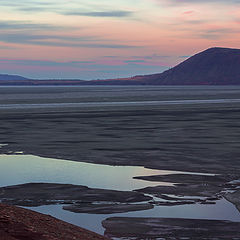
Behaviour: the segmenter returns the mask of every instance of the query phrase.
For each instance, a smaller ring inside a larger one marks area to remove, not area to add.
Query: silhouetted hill
[[[104,85],[240,85],[240,49],[218,48],[210,48],[189,58],[175,67],[166,71],[162,73],[156,74],[135,76],[130,78],[114,79],[95,81],[88,82],[91,84]]]
[[[12,81],[21,80],[19,81],[23,80],[27,80],[27,78],[17,75],[2,74],[0,74],[0,80],[3,81]]]
[[[175,67],[160,74],[156,74],[143,76],[136,76],[133,80],[146,84],[169,85],[236,85],[240,84],[240,49],[216,48],[210,48],[189,58]]]
[[[16,75],[10,75],[0,74],[0,86],[3,85],[10,86],[14,86],[14,85],[18,86],[27,85],[25,86],[36,85],[79,85],[83,82],[87,82],[83,80],[73,79],[54,79],[44,80],[34,79],[30,79]]]
[[[191,57],[177,66],[162,73],[157,74],[134,76],[136,77],[117,79],[113,79],[98,81],[91,81],[92,84],[105,85],[109,84],[110,85],[160,85],[240,85],[240,49],[218,48],[210,48]]]

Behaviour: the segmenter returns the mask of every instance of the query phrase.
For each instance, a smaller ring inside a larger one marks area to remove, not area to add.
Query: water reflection
[[[61,183],[85,185],[94,188],[99,188],[121,190],[130,190],[163,184],[168,185],[168,183],[154,182],[133,179],[134,176],[162,175],[172,173],[180,173],[182,172],[171,171],[153,170],[142,167],[120,166],[111,166],[78,162],[59,160],[28,155],[0,155],[0,186],[14,185],[32,182]],[[223,199],[212,205],[202,205],[198,204],[174,206],[156,206],[154,209],[142,211],[117,214],[109,214],[107,215],[74,213],[62,210],[62,205],[57,205],[43,206],[30,209],[43,213],[51,215],[71,223],[102,234],[104,230],[101,225],[102,220],[112,216],[133,217],[163,217],[184,218],[207,219],[216,219],[223,220],[240,221],[240,214],[232,204]]]
[[[145,176],[149,175],[175,173],[177,173],[172,171],[153,170],[142,167],[120,166],[110,166],[97,164],[93,164],[61,160],[39,157],[31,155],[0,155],[0,186],[14,185],[32,182],[60,183],[84,185],[93,188],[99,188],[119,190],[132,190],[149,186],[164,185],[170,185],[172,184],[157,182],[150,182],[142,180],[133,179],[134,176],[144,175]]]
[[[68,222],[101,234],[104,234],[104,229],[101,224],[103,220],[109,217],[153,217],[160,218],[158,217],[175,218],[205,219],[226,220],[240,222],[240,214],[233,205],[224,199],[222,199],[214,205],[206,205],[196,204],[192,205],[172,206],[160,206],[154,207],[154,209],[135,212],[122,213],[116,214],[90,214],[74,213],[62,210],[62,205],[54,205],[48,206],[34,207],[28,208],[45,214],[49,214],[53,216]]]

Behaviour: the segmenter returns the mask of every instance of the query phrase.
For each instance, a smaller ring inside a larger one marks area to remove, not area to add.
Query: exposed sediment
[[[240,213],[240,189],[236,191],[231,193],[227,193],[224,195],[225,199],[226,199],[230,202],[234,204]]]
[[[104,211],[108,213],[123,212],[142,210],[153,208],[151,204],[130,204],[133,203],[148,201],[152,199],[152,198],[141,193],[130,191],[120,191],[101,189],[97,189],[89,188],[85,186],[66,184],[42,183],[30,183],[26,184],[4,187],[0,188],[0,199],[2,203],[23,206],[37,206],[55,204],[64,204],[69,205],[63,209],[71,211],[89,213],[100,213]]]
[[[17,151],[22,151],[27,154],[70,160],[113,165],[127,165],[142,166],[159,169],[219,173],[236,173],[240,171],[240,164],[238,160],[240,151],[239,144],[240,114],[239,103],[223,104],[204,104],[144,106],[127,106],[128,101],[151,101],[213,99],[228,99],[239,98],[240,89],[235,87],[224,88],[210,87],[190,87],[164,88],[156,87],[124,87],[113,88],[108,87],[74,88],[53,88],[49,87],[41,88],[0,88],[0,104],[38,104],[100,102],[126,102],[126,106],[98,107],[60,107],[29,109],[0,109],[0,119],[1,123],[0,134],[0,143],[9,144],[0,149],[0,153],[11,154]]]
[[[236,222],[227,221],[209,220],[193,219],[159,218],[137,218],[117,217],[113,217],[105,220],[102,224],[105,229],[105,236],[126,239],[138,240],[141,239],[152,239],[177,240],[181,239],[196,240],[240,240],[240,223]]]
[[[165,182],[177,183],[190,184],[192,183],[195,184],[199,183],[202,184],[206,183],[215,184],[224,184],[233,180],[240,178],[240,175],[235,174],[223,175],[214,175],[194,174],[167,174],[165,175],[161,175],[141,176],[137,176],[133,178],[138,179],[150,181]]]
[[[77,213],[81,213],[98,214],[106,214],[121,213],[133,211],[137,211],[148,210],[153,208],[153,205],[148,203],[142,204],[128,204],[108,203],[96,203],[98,204],[90,203],[83,203],[81,204],[73,204],[68,206],[64,206],[63,209],[66,210]]]
[[[152,181],[156,181],[167,182],[175,183],[174,186],[158,186],[148,187],[141,189],[135,190],[146,194],[150,194],[163,199],[166,201],[155,201],[154,204],[159,205],[164,205],[169,206],[173,205],[198,203],[205,204],[213,204],[220,199],[225,195],[225,191],[230,190],[235,191],[239,186],[239,182],[234,182],[233,180],[239,179],[239,175],[234,174],[224,175],[212,175],[178,174],[170,174],[166,175],[144,176],[134,177],[137,179]]]

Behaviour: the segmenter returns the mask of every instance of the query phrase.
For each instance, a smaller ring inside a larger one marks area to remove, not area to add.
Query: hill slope
[[[63,240],[71,240],[75,239],[80,240],[107,240],[104,237],[92,232],[59,220],[48,215],[41,214],[36,212],[21,208],[17,207],[0,204],[0,239],[3,240],[56,240],[54,239]]]
[[[162,73],[158,74],[139,76],[132,78],[132,80],[146,84],[169,85],[240,85],[240,49],[218,48],[210,48],[189,58],[175,67]]]
[[[30,79],[26,78],[16,75],[8,75],[0,74],[0,86],[19,86],[44,85],[81,85],[82,82],[87,82],[83,80],[73,79],[52,79],[46,80]]]
[[[3,81],[15,81],[28,80],[27,78],[17,75],[2,74],[0,74],[0,80]]]

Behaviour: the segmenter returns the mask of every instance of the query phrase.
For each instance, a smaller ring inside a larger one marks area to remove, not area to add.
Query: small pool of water
[[[33,182],[58,183],[84,185],[93,188],[99,188],[117,190],[132,190],[150,186],[163,185],[172,185],[171,183],[161,182],[153,182],[135,179],[133,179],[134,176],[138,176],[161,175],[173,173],[181,173],[175,171],[153,170],[142,167],[126,166],[112,166],[79,162],[60,160],[29,155],[0,155],[0,186],[14,185]]]

